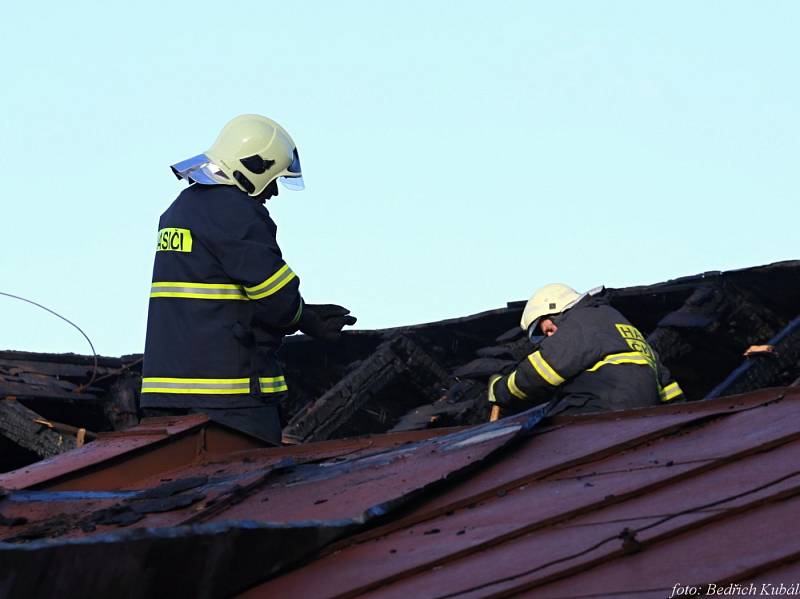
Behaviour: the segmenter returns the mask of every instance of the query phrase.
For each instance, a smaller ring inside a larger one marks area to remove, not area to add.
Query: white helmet
[[[257,196],[273,181],[277,179],[288,189],[302,190],[304,186],[298,152],[295,143],[286,131],[277,123],[263,116],[247,114],[238,116],[224,126],[213,146],[204,153],[171,166],[176,177],[207,185],[233,185],[252,196]]]
[[[570,287],[563,284],[549,284],[536,291],[526,304],[520,323],[522,330],[531,334],[535,329],[540,319],[544,316],[562,313],[575,305],[583,296]]]

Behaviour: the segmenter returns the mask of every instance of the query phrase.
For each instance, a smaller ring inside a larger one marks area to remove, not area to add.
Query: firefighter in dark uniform
[[[299,330],[319,339],[336,340],[343,326],[356,322],[346,309],[332,305],[306,305],[299,291],[299,278],[285,262],[276,240],[276,227],[263,204],[278,193],[277,182],[292,190],[304,189],[298,151],[289,134],[275,122],[259,115],[242,115],[227,124],[209,151],[172,166],[177,177],[190,183],[160,218],[150,298],[140,404],[148,415],[203,412],[210,418],[276,445],[281,440],[281,405],[289,390],[275,354],[285,335]]]
[[[537,291],[525,306],[520,326],[527,334],[537,348],[507,376],[494,375],[489,381],[489,401],[504,408],[520,408],[551,400],[550,414],[570,414],[651,406],[684,399],[682,390],[642,335],[620,312],[610,306],[601,288],[582,295],[565,285],[551,284]]]

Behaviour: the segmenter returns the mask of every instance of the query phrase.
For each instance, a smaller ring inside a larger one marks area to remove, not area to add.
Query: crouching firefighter
[[[539,289],[525,305],[520,325],[532,342],[534,351],[506,376],[494,375],[489,381],[488,398],[491,403],[505,409],[523,409],[545,401],[552,402],[549,413],[553,415],[627,409],[683,400],[682,390],[640,332],[618,311],[609,305],[603,288],[580,294],[566,285],[552,284]]]
[[[242,115],[228,123],[207,152],[171,166],[175,175],[190,184],[160,217],[150,297],[140,405],[146,415],[204,412],[216,421],[277,445],[281,439],[281,406],[289,391],[276,354],[284,336],[298,330],[318,339],[336,340],[344,325],[356,323],[348,310],[336,305],[306,305],[299,291],[299,278],[284,260],[276,239],[276,227],[263,203],[278,193],[277,182],[291,190],[304,189],[298,150],[288,133],[274,121],[258,115]]]

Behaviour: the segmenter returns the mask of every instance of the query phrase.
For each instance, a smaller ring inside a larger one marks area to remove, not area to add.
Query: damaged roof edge
[[[13,489],[43,488],[57,490],[81,489],[86,490],[110,490],[122,488],[140,478],[190,463],[201,454],[212,455],[262,447],[263,443],[250,436],[212,422],[203,413],[190,416],[144,419],[141,424],[125,431],[100,434],[96,440],[76,449],[7,473],[0,474],[0,488]]]
[[[122,509],[141,499],[160,496],[158,486],[130,496],[105,498],[111,504],[98,504],[99,497],[47,492],[11,492],[0,500],[8,520],[20,520],[23,513],[39,518],[34,522],[17,523],[15,534],[0,545],[2,563],[16,572],[10,591],[26,597],[44,596],[70,581],[69,591],[72,595],[121,593],[131,597],[149,597],[156,592],[201,597],[228,596],[290,566],[335,540],[386,516],[424,494],[450,484],[477,469],[489,458],[529,432],[545,414],[541,408],[505,420],[422,440],[415,443],[337,461],[294,463],[290,458],[265,469],[256,467],[248,484],[237,471],[226,477],[219,473],[214,480],[196,477],[191,491],[206,502],[199,511],[178,501],[174,513],[157,508],[156,518],[170,517],[176,525],[156,527],[144,520],[138,527],[115,532],[94,529],[105,524],[108,514],[122,514]],[[308,495],[309,486],[335,489],[341,485],[362,491],[346,501],[305,501],[306,506],[298,509],[297,493]],[[171,563],[171,568],[160,568],[150,577],[141,576],[146,564]],[[276,507],[275,485],[285,492],[284,511]],[[74,563],[82,563],[80,578],[74,578]],[[31,509],[35,502],[52,515],[42,517],[41,510]],[[42,539],[50,528],[58,532],[56,538]],[[74,518],[64,516],[72,501]],[[74,529],[68,537],[65,527],[69,521]],[[165,484],[182,491],[178,481]],[[94,527],[90,518],[94,514],[100,518]],[[283,512],[285,521],[275,521]],[[197,519],[207,511],[210,517]],[[131,524],[143,519],[141,513]]]

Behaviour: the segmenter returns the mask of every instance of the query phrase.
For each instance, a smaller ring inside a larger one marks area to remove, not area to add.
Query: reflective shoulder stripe
[[[282,288],[297,276],[289,267],[286,263],[285,265],[263,282],[253,287],[245,287],[245,291],[251,300],[256,300],[274,294]]]
[[[596,363],[590,368],[585,371],[589,372],[593,372],[606,365],[623,364],[639,364],[650,365],[650,360],[643,353],[636,351],[631,352],[625,352],[614,354],[610,354],[606,356],[601,360]]]
[[[537,351],[529,355],[528,359],[538,374],[549,384],[553,386],[558,386],[564,383],[565,379],[556,372],[542,356],[540,351]]]
[[[201,394],[246,394],[250,392],[250,378],[214,379],[158,377],[147,377],[142,379],[141,393]]]
[[[276,377],[259,377],[259,385],[262,393],[275,393],[287,391],[288,389],[284,376],[280,376]]]
[[[670,401],[674,399],[684,393],[680,387],[677,382],[674,382],[661,389],[660,394],[661,401],[664,402]]]
[[[233,284],[212,284],[185,282],[152,282],[150,297],[166,297],[200,299],[227,300],[248,300],[241,286]]]
[[[510,392],[516,397],[520,399],[526,399],[527,395],[517,386],[516,381],[516,371],[513,371],[507,380],[507,386]]]

